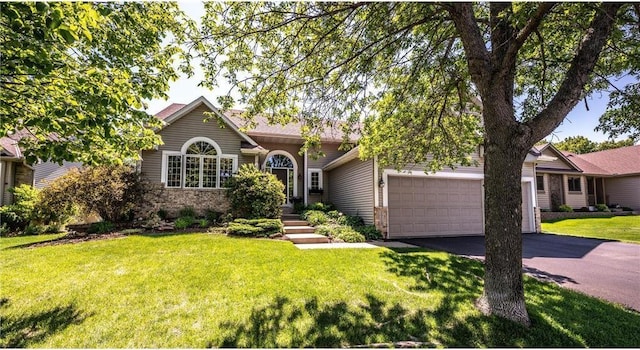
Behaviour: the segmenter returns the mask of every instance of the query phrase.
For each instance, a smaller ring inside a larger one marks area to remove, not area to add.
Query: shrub
[[[262,228],[253,226],[252,225],[234,222],[228,224],[227,233],[230,235],[250,237],[258,237],[264,235],[264,231]]]
[[[196,212],[194,208],[190,206],[189,206],[182,208],[178,213],[179,215],[177,216],[182,217],[191,217],[193,218],[197,217]]]
[[[91,224],[87,230],[88,233],[92,234],[99,233],[97,234],[107,233],[112,231],[115,229],[115,225],[112,223],[108,221],[102,221]]]
[[[134,209],[144,205],[145,186],[140,176],[133,167],[125,166],[100,166],[86,168],[80,171],[74,170],[55,180],[50,187],[55,188],[50,191],[53,196],[59,196],[60,200],[64,201],[66,206],[77,204],[85,213],[94,212],[100,215],[104,221],[118,222],[132,220]]]
[[[293,213],[297,214],[301,214],[305,211],[306,207],[303,202],[294,202],[293,209]]]
[[[355,230],[363,235],[366,239],[367,240],[377,240],[382,238],[382,234],[381,233],[375,226],[376,225],[363,225],[365,226],[360,226],[355,228]]]
[[[303,215],[303,219],[307,221],[311,226],[316,226],[320,225],[325,224],[329,222],[329,218],[326,213],[316,210],[307,210],[309,211],[305,211]]]
[[[364,236],[350,227],[344,226],[339,226],[335,231],[335,237],[340,239],[345,242],[350,243],[354,243],[363,242],[366,240]]]
[[[33,223],[29,223],[25,228],[24,230],[24,234],[27,235],[37,235],[45,233],[47,227],[43,225]]]
[[[327,225],[320,225],[315,227],[315,233],[329,237],[333,237],[334,236],[334,232],[338,229],[339,226],[334,224],[329,224]]]
[[[275,175],[261,172],[253,164],[245,164],[240,169],[238,175],[231,178],[226,184],[228,190],[226,194],[230,202],[232,212],[235,217],[254,218],[278,218],[282,212],[281,207],[285,200],[284,189],[284,185],[279,181]]]
[[[612,211],[608,208],[608,206],[604,204],[597,204],[596,207],[599,212],[608,212]]]
[[[209,227],[210,223],[209,220],[205,219],[200,219],[198,222],[198,226],[201,228],[205,228]]]
[[[331,211],[335,209],[333,205],[329,203],[316,202],[311,204],[307,206],[306,210],[316,210],[320,211],[327,212]]]
[[[561,212],[573,212],[573,209],[569,206],[565,204],[558,206],[558,210]]]
[[[217,222],[222,217],[223,213],[216,211],[212,209],[207,209],[205,212],[205,217],[209,222],[213,224]]]
[[[19,186],[8,189],[14,195],[14,204],[0,207],[0,222],[6,225],[9,230],[14,231],[19,231],[24,230],[35,217],[36,207],[38,200],[38,190],[28,185],[24,184]]]
[[[333,220],[338,220],[341,216],[345,215],[344,214],[336,210],[331,210],[333,211],[328,211],[327,214],[328,217]]]
[[[156,214],[162,220],[166,220],[168,216],[168,214],[167,210],[163,209],[159,209]]]
[[[185,229],[189,227],[195,223],[195,219],[193,217],[189,216],[182,216],[177,219],[174,223],[174,227],[177,229]]]
[[[348,226],[355,227],[362,226],[364,225],[364,221],[361,217],[357,216],[343,215],[339,217],[338,216],[337,222],[338,224]]]
[[[283,232],[284,226],[281,220],[277,219],[237,219],[228,225],[236,224],[247,225],[260,229],[260,230],[254,232],[254,236],[270,236],[270,235]]]

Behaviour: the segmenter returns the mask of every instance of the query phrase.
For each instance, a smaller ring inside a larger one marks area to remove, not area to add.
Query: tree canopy
[[[617,141],[612,140],[600,142],[595,142],[583,136],[576,136],[574,137],[566,137],[563,141],[555,143],[554,144],[558,149],[578,154],[581,154],[606,150],[611,149],[634,145],[634,141],[631,137],[625,140]]]
[[[151,128],[159,126],[158,121],[143,111],[145,99],[164,97],[171,81],[177,79],[179,71],[189,73],[189,56],[180,45],[188,38],[189,29],[195,29],[191,20],[184,16],[175,3],[161,2],[119,2],[97,3],[65,2],[9,2],[0,5],[2,16],[0,22],[0,127],[1,135],[19,138],[26,157],[31,163],[37,159],[58,161],[76,160],[88,163],[117,163],[126,158],[136,158],[140,149],[149,148],[161,141]]]
[[[377,157],[381,164],[399,168],[406,164],[425,162],[428,170],[470,162],[468,156],[480,142],[484,144],[485,232],[486,252],[484,293],[478,304],[484,312],[502,316],[529,325],[524,299],[522,276],[521,198],[522,164],[532,146],[552,132],[581,99],[597,91],[611,88],[610,78],[621,75],[640,76],[640,6],[636,4],[606,3],[446,3],[380,2],[330,3],[302,2],[228,3],[205,3],[202,46],[207,56],[204,62],[207,86],[216,87],[219,76],[228,80],[241,96],[240,101],[248,105],[247,118],[260,113],[282,124],[298,117],[306,127],[307,146],[315,144],[314,131],[324,124],[340,122],[346,130],[360,129],[362,136],[359,144],[361,157]],[[623,90],[618,103],[610,106],[623,112],[631,103]],[[234,102],[228,95],[219,101],[227,108]],[[619,116],[627,122],[628,110]]]

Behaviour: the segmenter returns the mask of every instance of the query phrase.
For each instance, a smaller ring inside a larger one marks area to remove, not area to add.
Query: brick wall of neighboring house
[[[165,188],[163,184],[149,184],[149,190],[147,194],[148,206],[143,208],[139,208],[137,215],[138,217],[145,218],[161,209],[166,210],[170,218],[174,218],[178,217],[178,212],[185,207],[193,207],[198,215],[203,215],[209,209],[224,213],[229,210],[229,204],[225,195],[226,189],[197,190]]]

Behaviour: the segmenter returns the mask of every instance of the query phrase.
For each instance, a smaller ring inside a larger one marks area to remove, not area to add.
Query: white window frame
[[[232,159],[232,172],[233,174],[237,173],[238,167],[238,155],[230,154],[223,154],[220,148],[216,142],[206,137],[194,137],[184,143],[180,151],[162,151],[161,178],[161,183],[163,183],[166,188],[177,188],[203,190],[218,189],[222,188],[221,185],[220,167],[222,159]],[[169,156],[181,156],[181,173],[180,186],[168,186],[167,182],[168,160]],[[199,159],[199,180],[198,187],[185,187],[186,173],[186,157],[191,157]],[[215,167],[216,180],[215,187],[203,187],[204,167],[203,168],[204,158],[216,159],[216,169]],[[187,150],[192,143],[202,141],[212,144],[216,150],[216,156],[196,155],[186,154]]]
[[[314,173],[318,173],[318,190],[323,190],[324,186],[323,181],[323,173],[322,169],[316,168],[309,168],[308,171],[308,177],[309,181],[308,186],[308,190],[314,190],[312,187],[312,174]]]

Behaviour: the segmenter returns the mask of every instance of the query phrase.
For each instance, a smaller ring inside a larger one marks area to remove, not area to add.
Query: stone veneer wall
[[[151,213],[155,213],[161,209],[166,210],[169,218],[175,218],[179,216],[177,212],[186,207],[193,207],[198,215],[204,215],[205,211],[209,209],[224,213],[229,210],[229,204],[225,194],[227,189],[211,189],[207,190],[177,189],[165,188],[163,184],[149,184],[149,190],[147,194],[148,207],[140,208],[138,212],[139,216],[143,218],[147,216]]]

